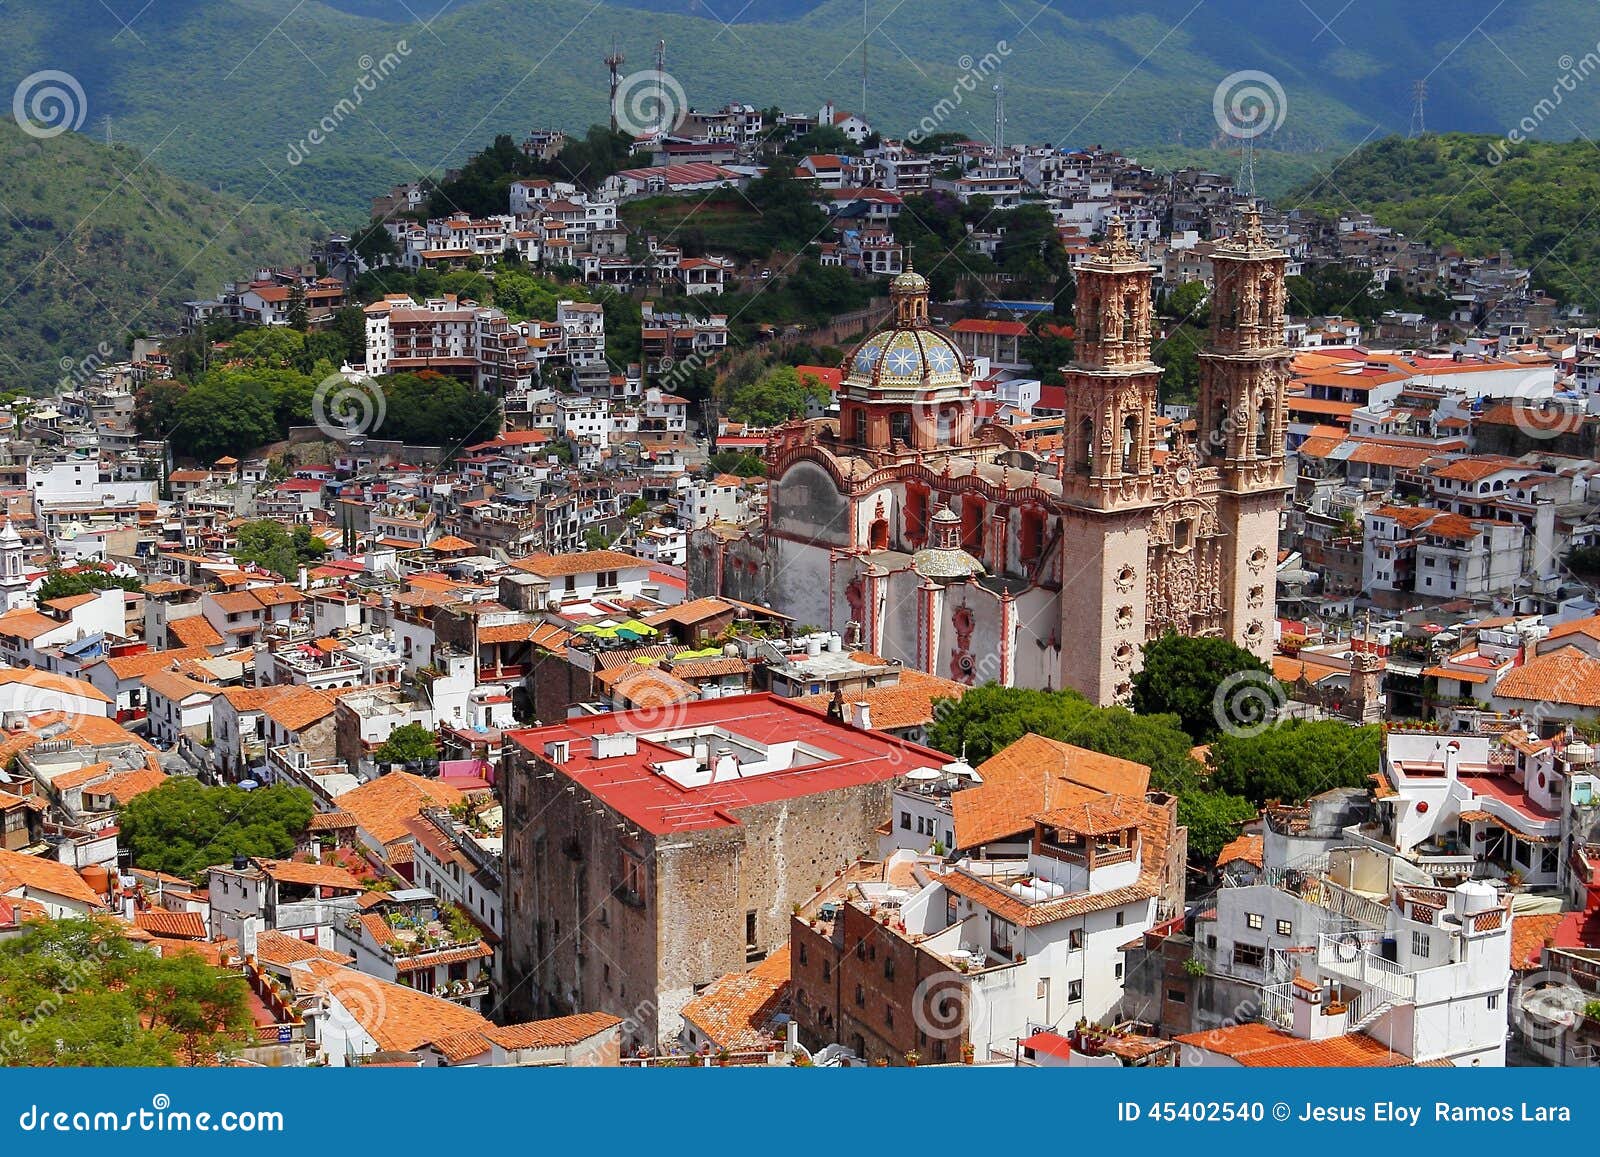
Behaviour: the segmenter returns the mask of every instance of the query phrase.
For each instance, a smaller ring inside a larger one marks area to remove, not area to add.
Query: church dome
[[[848,383],[869,387],[906,388],[968,385],[969,379],[964,355],[952,339],[939,331],[922,325],[899,326],[876,333],[860,344],[851,355],[846,366]]]
[[[926,294],[929,290],[929,284],[927,279],[913,269],[908,268],[893,279],[890,284],[891,294]]]

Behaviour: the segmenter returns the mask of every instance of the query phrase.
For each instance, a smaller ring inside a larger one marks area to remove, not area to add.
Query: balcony
[[[1400,965],[1371,950],[1382,944],[1383,934],[1376,932],[1351,932],[1320,936],[1317,952],[1318,968],[1368,990],[1380,990],[1395,999],[1412,1002],[1416,999],[1416,976],[1404,971]]]

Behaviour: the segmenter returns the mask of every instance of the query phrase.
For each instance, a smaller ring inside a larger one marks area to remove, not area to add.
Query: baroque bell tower
[[[1066,405],[1061,466],[1063,558],[1061,602],[1062,685],[1077,688],[1098,703],[1127,699],[1133,665],[1145,637],[1146,576],[1151,508],[1156,499],[1155,428],[1161,370],[1151,359],[1153,267],[1141,259],[1130,244],[1123,220],[1115,215],[1108,220],[1103,251],[1077,268],[1075,361],[1064,368]]]
[[[1264,237],[1259,213],[1252,207],[1243,213],[1239,230],[1213,250],[1212,327],[1208,347],[1201,352],[1196,435],[1200,462],[1218,471],[1218,519],[1227,532],[1220,577],[1227,635],[1233,642],[1267,660],[1271,656],[1279,517],[1284,491],[1286,420],[1285,391],[1291,354],[1284,343],[1286,255]]]

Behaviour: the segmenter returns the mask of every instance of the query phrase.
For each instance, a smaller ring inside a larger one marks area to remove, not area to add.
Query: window
[[[757,944],[757,911],[751,910],[746,913],[745,923],[747,950],[755,948]]]
[[[1416,957],[1423,959],[1428,958],[1430,953],[1430,939],[1427,933],[1413,930],[1412,935],[1412,954]]]
[[[1250,968],[1259,968],[1263,966],[1265,958],[1265,949],[1261,946],[1240,943],[1235,945],[1233,955],[1233,963],[1238,966]]]
[[[900,827],[904,830],[910,830],[911,826],[911,817],[910,813],[902,810],[900,818]]]
[[[1082,949],[1084,941],[1083,929],[1073,929],[1069,931],[1069,950],[1078,950]]]
[[[1083,998],[1083,980],[1070,980],[1068,990],[1068,999],[1069,1003],[1074,1003],[1081,1002]]]
[[[864,1006],[864,988],[858,983],[855,987],[854,996],[855,1002],[858,1007]]]
[[[895,965],[893,955],[885,958],[883,969],[883,975],[886,980],[893,980],[895,973]]]
[[[1263,918],[1261,914],[1257,913],[1247,913],[1247,926],[1253,930],[1260,930],[1263,926]]]
[[[831,960],[824,958],[822,968],[822,977],[825,982],[831,979]]]
[[[1487,995],[1487,1005],[1488,1009],[1492,1010],[1499,1009],[1500,993],[1492,993]]]
[[[1277,935],[1287,937],[1292,936],[1293,932],[1293,925],[1291,921],[1279,919],[1276,923]]]
[[[1186,994],[1183,990],[1177,989],[1168,989],[1166,992],[1166,997],[1169,1002],[1179,1004],[1186,1004]]]
[[[894,1015],[892,1006],[885,1005],[884,1022],[885,1026],[891,1028],[894,1026]]]
[[[1115,914],[1115,926],[1120,927],[1124,926],[1126,917],[1126,913],[1122,910],[1118,910]]]
[[[807,946],[802,942],[798,947],[798,955],[799,963],[803,965],[807,963]]]
[[[1124,978],[1124,964],[1119,962],[1114,965],[1114,978],[1120,980]]]

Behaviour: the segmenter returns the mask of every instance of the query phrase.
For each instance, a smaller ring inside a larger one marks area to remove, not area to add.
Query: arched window
[[[961,513],[962,548],[981,559],[983,555],[984,523],[986,512],[986,505],[981,499],[969,494],[963,499]]]
[[[1273,452],[1273,444],[1274,408],[1270,402],[1263,405],[1259,413],[1256,434],[1256,456],[1262,458],[1271,457]]]
[[[1140,424],[1138,416],[1129,414],[1124,420],[1122,430],[1121,471],[1125,474],[1137,472],[1138,468]]]
[[[1095,447],[1095,435],[1092,418],[1085,417],[1079,422],[1077,444],[1077,467],[1080,474],[1088,475],[1092,473]]]
[[[912,442],[911,433],[911,414],[904,412],[891,413],[889,421],[891,445],[895,442],[902,442],[909,446]]]
[[[877,551],[886,551],[889,547],[889,528],[887,520],[883,518],[877,518],[871,524],[869,534],[870,549]]]

